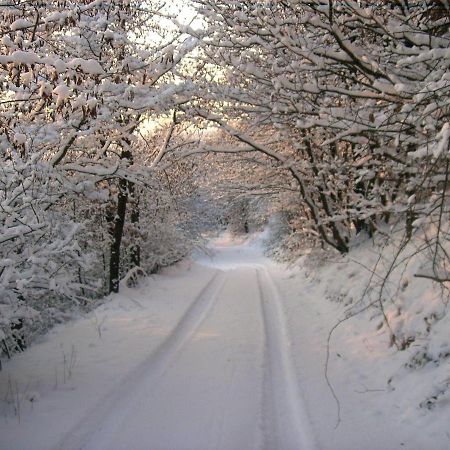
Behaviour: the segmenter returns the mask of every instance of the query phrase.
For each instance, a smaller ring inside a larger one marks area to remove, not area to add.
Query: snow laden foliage
[[[450,17],[446,2],[437,1],[405,2],[334,1],[252,2],[200,0],[195,2],[205,22],[204,43],[205,70],[212,67],[211,76],[200,87],[208,89],[209,102],[192,109],[194,113],[220,128],[235,140],[234,151],[259,151],[272,159],[295,180],[306,234],[312,230],[319,240],[346,254],[353,235],[363,230],[372,234],[382,222],[404,224],[406,240],[419,226],[427,229],[429,247],[433,251],[427,276],[443,282],[449,279],[449,259],[445,247],[448,237],[448,182],[449,152],[448,95],[450,80],[447,73]]]
[[[157,221],[149,204],[167,196],[165,183],[154,167],[141,165],[145,157],[136,153],[149,150],[141,143],[142,125],[169,112],[188,95],[189,85],[175,81],[174,68],[195,46],[196,39],[182,37],[180,33],[161,28],[162,3],[108,0],[26,2],[0,0],[0,323],[2,350],[8,354],[25,346],[29,330],[45,328],[51,322],[63,318],[66,310],[89,304],[90,299],[118,290],[119,280],[131,265],[141,265],[138,245],[144,241],[144,236],[123,253],[122,238],[131,242],[133,230],[151,223],[152,242],[171,243],[171,255],[155,256],[157,246],[147,246],[141,253],[151,266],[168,264],[185,252],[185,243],[177,251],[176,247],[183,233],[177,231],[177,219],[159,210]],[[139,204],[145,207],[139,215]],[[171,225],[161,225],[167,220]]]

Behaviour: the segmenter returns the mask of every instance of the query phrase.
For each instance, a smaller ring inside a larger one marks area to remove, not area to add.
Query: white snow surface
[[[397,390],[387,385],[387,378],[399,363],[381,331],[363,330],[346,324],[333,340],[330,377],[341,404],[341,422],[336,428],[336,405],[323,374],[328,332],[342,312],[342,305],[324,298],[331,283],[338,286],[349,285],[356,269],[342,270],[342,263],[317,269],[312,277],[310,267],[285,268],[263,257],[259,239],[236,240],[227,234],[210,241],[208,252],[198,252],[192,258],[147,279],[134,289],[123,286],[120,292],[87,316],[56,327],[26,351],[3,363],[0,379],[0,450],[80,449],[101,450],[163,449],[172,450],[236,449],[341,450],[448,449],[450,445],[448,406],[424,411],[408,399],[408,391],[424,382],[410,376]],[[425,382],[433,382],[425,373]]]

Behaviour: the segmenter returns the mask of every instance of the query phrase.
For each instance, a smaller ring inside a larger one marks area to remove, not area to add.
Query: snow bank
[[[383,248],[367,241],[352,249],[349,255],[332,257],[316,251],[301,258],[287,274],[281,270],[279,287],[283,294],[300,380],[306,388],[308,408],[322,449],[339,449],[396,450],[401,448],[443,450],[449,448],[450,442],[448,427],[450,416],[450,320],[447,303],[442,298],[440,288],[428,281],[414,277],[422,265],[420,258],[413,256],[395,269],[390,278],[385,282],[385,275],[397,250],[395,243]],[[404,254],[412,253],[417,242],[413,242]],[[329,353],[327,375],[332,391],[325,377],[328,349]],[[380,297],[383,302],[384,316],[379,301]]]

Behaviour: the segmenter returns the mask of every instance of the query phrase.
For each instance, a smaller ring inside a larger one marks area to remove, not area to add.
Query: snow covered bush
[[[302,254],[307,251],[317,243],[316,235],[309,234],[302,228],[304,224],[297,211],[285,209],[272,214],[267,225],[267,238],[263,241],[268,255],[279,261],[291,262],[296,259]],[[304,237],[308,235],[308,239]]]
[[[45,311],[75,308],[89,298],[98,294],[97,282],[90,273],[96,264],[90,250],[82,251],[83,223],[72,221],[58,203],[62,192],[60,180],[52,168],[36,154],[29,161],[12,152],[3,159],[0,181],[0,286],[1,328],[6,337],[3,348],[8,354],[15,349],[24,349],[34,333],[41,331],[58,318],[55,314],[46,315],[47,321],[40,313]]]

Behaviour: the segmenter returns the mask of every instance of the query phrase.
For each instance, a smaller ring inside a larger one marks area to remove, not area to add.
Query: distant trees
[[[393,2],[301,0],[286,2],[206,0],[196,0],[196,5],[205,22],[203,53],[205,61],[215,72],[201,88],[208,91],[206,106],[193,108],[193,112],[223,130],[239,144],[242,151],[256,150],[277,161],[282,169],[296,180],[301,200],[306,230],[312,230],[320,240],[341,252],[348,252],[350,237],[363,230],[373,233],[382,222],[394,223],[400,220],[404,223],[406,240],[420,224],[427,224],[427,248],[432,250],[434,279],[448,280],[449,259],[442,244],[448,239],[449,96],[450,80],[447,74],[450,14],[447,2],[435,1]]]

